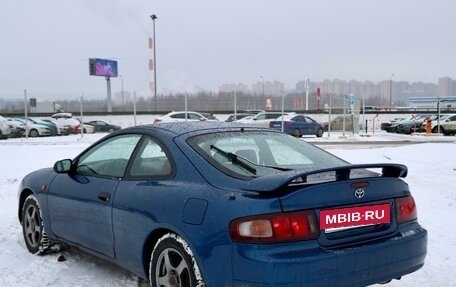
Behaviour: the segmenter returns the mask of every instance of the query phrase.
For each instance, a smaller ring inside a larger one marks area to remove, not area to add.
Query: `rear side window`
[[[158,178],[162,178],[167,177],[171,175],[171,163],[168,156],[160,144],[151,138],[146,138],[140,145],[137,153],[132,162],[131,167],[129,172],[130,176],[135,177]]]

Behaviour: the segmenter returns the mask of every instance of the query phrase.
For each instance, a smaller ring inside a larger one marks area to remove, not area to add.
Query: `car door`
[[[446,129],[452,133],[455,133],[456,131],[456,115],[449,117],[447,121],[445,122],[445,126],[448,128]]]
[[[304,119],[305,125],[304,123],[305,129],[305,133],[311,135],[312,135],[316,134],[317,128],[318,130],[318,125],[316,121],[309,117],[305,116],[304,115]]]
[[[307,130],[308,128],[306,124],[306,122],[304,116],[300,115],[296,115],[292,120],[294,121],[295,129],[297,128],[300,130],[301,134],[302,135],[303,135],[307,134]]]
[[[127,134],[109,138],[92,147],[75,160],[72,169],[69,173],[58,174],[48,189],[48,208],[50,219],[50,227],[52,232],[59,237],[108,256],[114,257],[114,239],[112,227],[112,211],[113,201],[118,184],[123,177],[129,160],[141,136],[136,134]]]
[[[166,220],[163,218],[170,218],[179,217],[179,207],[182,201],[173,196],[170,196],[170,191],[175,189],[171,181],[175,172],[175,164],[168,149],[156,139],[144,136],[135,152],[127,170],[125,179],[120,182],[116,195],[113,211],[113,229],[115,237],[115,250],[116,258],[120,261],[126,261],[134,263],[138,262],[135,258],[141,258],[143,255],[144,240],[150,235],[150,231],[154,229],[157,221]],[[136,268],[142,268],[142,265],[135,267]],[[177,209],[170,208],[172,206]]]

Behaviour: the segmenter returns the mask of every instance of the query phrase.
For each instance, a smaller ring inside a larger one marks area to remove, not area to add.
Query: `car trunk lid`
[[[408,185],[398,177],[406,177],[407,169],[404,165],[388,164],[369,164],[365,165],[354,165],[296,173],[292,176],[276,185],[277,189],[257,191],[261,194],[275,194],[279,199],[282,211],[287,213],[303,210],[314,210],[319,223],[320,233],[318,240],[321,246],[331,248],[340,246],[351,245],[366,241],[373,240],[386,236],[394,232],[397,226],[395,222],[395,198],[404,197],[410,194]],[[381,169],[380,173],[373,172],[377,169]],[[250,186],[260,185],[259,181]]]

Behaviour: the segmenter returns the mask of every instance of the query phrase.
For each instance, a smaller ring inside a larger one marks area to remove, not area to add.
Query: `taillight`
[[[234,220],[230,225],[230,234],[232,239],[239,242],[260,243],[286,242],[293,241],[314,239],[319,236],[319,226],[317,218],[314,211],[307,210],[309,211],[304,211],[289,213],[281,213],[247,217]]]
[[[415,202],[413,197],[411,196],[406,196],[408,197],[404,197],[395,199],[396,211],[396,222],[399,224],[414,220],[417,218],[417,214]]]
[[[292,124],[292,122],[288,121],[284,121],[283,124],[284,122],[284,126],[291,126]]]

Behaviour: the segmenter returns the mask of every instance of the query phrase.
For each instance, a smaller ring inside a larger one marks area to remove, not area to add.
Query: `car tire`
[[[109,128],[108,132],[111,133],[114,131],[113,128]]]
[[[319,138],[322,137],[324,132],[323,129],[319,128],[317,131],[316,136],[317,137]]]
[[[29,135],[31,137],[37,137],[39,136],[39,132],[35,129],[31,129],[33,130],[30,130]]]
[[[151,258],[149,268],[149,279],[151,287],[158,287],[165,286],[170,287],[174,286],[187,287],[197,286],[198,287],[204,287],[205,284],[193,255],[187,243],[179,236],[172,233],[168,233],[161,237],[157,242],[151,254]]]
[[[50,249],[52,245],[47,236],[43,225],[40,207],[35,195],[31,194],[25,199],[24,204],[22,210],[22,227],[24,239],[27,248],[32,254],[41,255],[47,253]]]
[[[298,138],[302,136],[300,131],[297,127],[293,132],[293,136]]]

